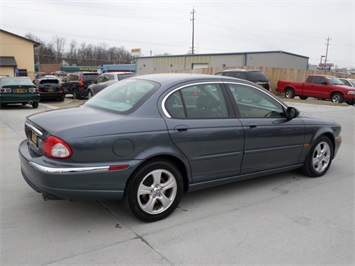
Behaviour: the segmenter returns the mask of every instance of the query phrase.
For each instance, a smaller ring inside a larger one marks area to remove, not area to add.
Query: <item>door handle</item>
[[[179,125],[181,126],[176,126],[174,129],[174,131],[179,133],[183,133],[188,131],[188,127],[187,126]]]

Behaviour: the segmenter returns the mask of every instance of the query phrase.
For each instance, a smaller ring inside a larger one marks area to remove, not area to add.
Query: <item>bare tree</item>
[[[64,37],[55,36],[54,38],[53,36],[53,44],[55,55],[55,63],[60,63],[62,59],[64,51],[66,40]]]
[[[131,63],[134,59],[130,52],[126,50],[123,46],[119,47],[109,47],[105,42],[97,45],[88,44],[84,42],[78,46],[77,41],[73,39],[70,43],[68,51],[65,51],[66,38],[58,36],[53,37],[53,41],[50,43],[46,43],[36,36],[30,33],[26,34],[26,38],[42,44],[35,48],[35,62],[44,64],[64,63],[71,65],[86,65],[97,66],[107,64],[124,64]]]

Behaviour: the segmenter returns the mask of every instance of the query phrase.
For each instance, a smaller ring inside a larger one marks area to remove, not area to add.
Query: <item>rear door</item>
[[[188,159],[191,166],[191,172],[194,183],[208,181],[220,178],[239,175],[242,161],[244,141],[244,136],[243,127],[239,120],[230,116],[231,110],[225,99],[221,84],[215,83],[201,83],[176,89],[167,96],[163,101],[163,110],[166,115],[165,119],[171,139],[176,146],[185,154]]]

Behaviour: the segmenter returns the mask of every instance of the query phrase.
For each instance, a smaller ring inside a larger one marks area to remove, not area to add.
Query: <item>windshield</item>
[[[344,84],[339,78],[333,77],[327,77],[328,83],[328,84],[333,85],[344,85]]]
[[[159,85],[153,82],[145,80],[125,79],[125,80],[115,83],[109,86],[97,94],[84,104],[93,107],[97,107],[101,109],[116,111],[120,113],[126,113],[137,108],[141,105],[158,89]]]

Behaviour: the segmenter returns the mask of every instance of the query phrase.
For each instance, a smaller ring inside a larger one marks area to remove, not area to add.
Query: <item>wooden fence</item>
[[[301,82],[305,80],[308,75],[313,74],[324,74],[338,77],[355,79],[355,74],[341,74],[333,72],[316,70],[309,70],[287,69],[281,68],[259,67],[232,67],[224,68],[221,67],[217,68],[204,68],[188,70],[172,71],[169,73],[185,73],[208,74],[214,74],[222,71],[228,69],[257,69],[263,71],[270,81],[271,90],[276,94],[276,89],[278,80],[282,80],[299,81]]]

